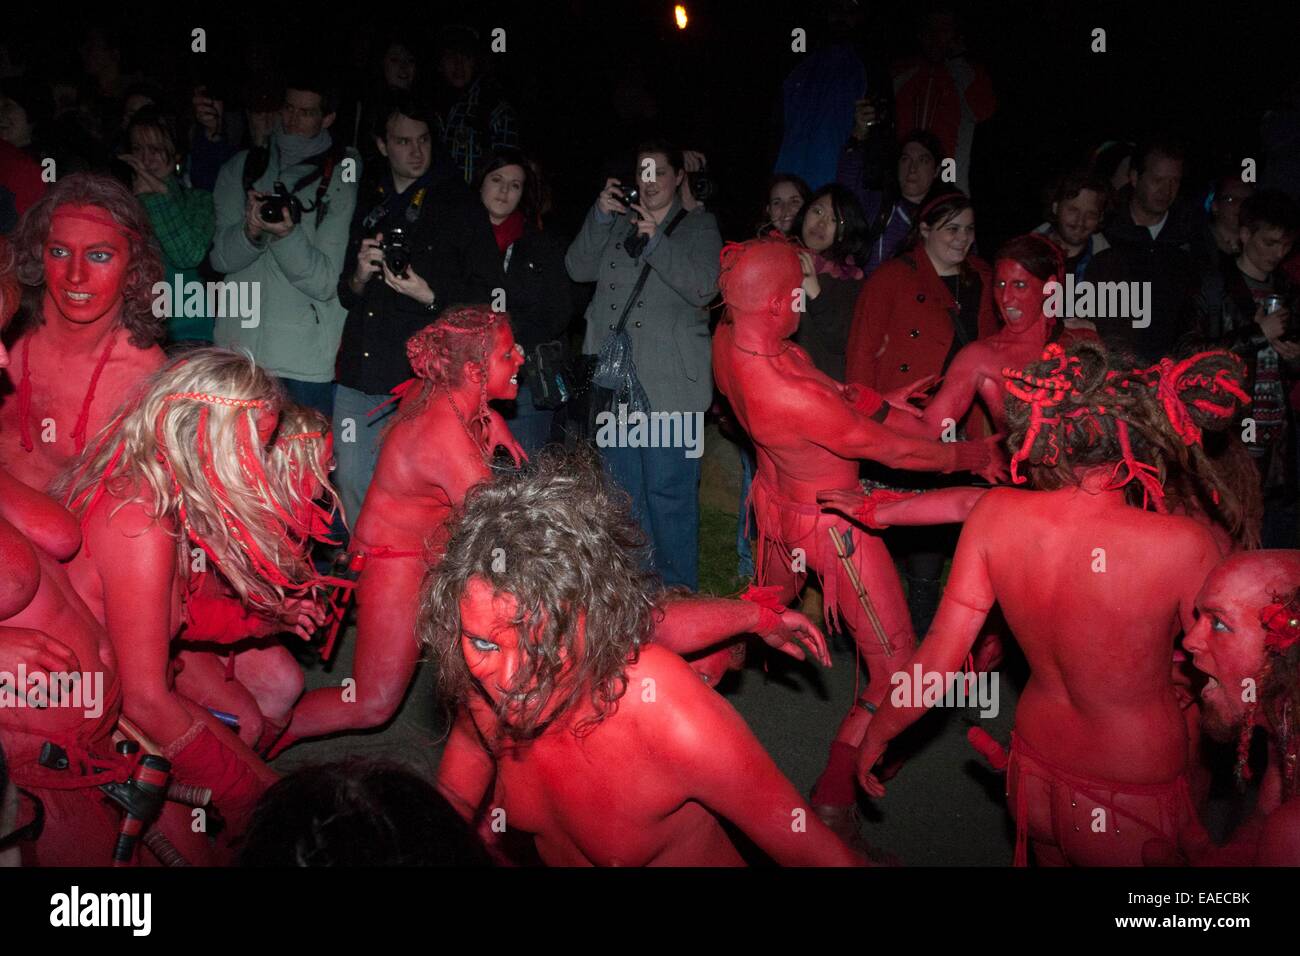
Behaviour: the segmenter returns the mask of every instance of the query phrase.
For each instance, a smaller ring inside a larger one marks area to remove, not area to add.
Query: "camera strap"
[[[617,335],[623,332],[632,307],[635,301],[641,293],[648,278],[651,268],[649,263],[645,262],[624,308],[613,334]],[[688,213],[686,209],[681,208],[664,230],[664,236],[669,236]]]

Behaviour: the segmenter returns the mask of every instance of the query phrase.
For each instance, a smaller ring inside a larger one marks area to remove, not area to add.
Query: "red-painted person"
[[[1214,739],[1238,743],[1237,775],[1243,786],[1251,773],[1248,762],[1251,742],[1258,730],[1268,739],[1268,759],[1252,814],[1220,848],[1210,843],[1196,828],[1185,834],[1181,854],[1166,841],[1153,841],[1146,849],[1146,862],[1209,865],[1300,865],[1300,614],[1300,550],[1267,550],[1233,554],[1209,574],[1196,600],[1197,620],[1183,644],[1206,681],[1200,692],[1203,731]]]
[[[23,865],[108,866],[121,819],[104,801],[97,785],[116,778],[111,732],[121,708],[121,693],[113,651],[104,631],[69,584],[63,562],[76,553],[82,538],[74,516],[52,499],[22,483],[0,467],[0,674],[4,674],[6,700],[0,710],[0,745],[12,784],[24,790],[12,830],[31,834],[17,841]],[[80,699],[71,701],[30,699],[25,695],[30,686],[15,686],[21,675],[78,674],[87,685],[80,688]],[[0,333],[6,326],[19,305],[9,245],[0,237]],[[45,742],[59,744],[71,757],[68,770],[42,768],[38,761]],[[0,343],[0,371],[9,367],[9,355]],[[45,822],[39,835],[32,834],[39,814]],[[30,706],[17,706],[20,692]]]
[[[651,642],[659,585],[642,566],[643,534],[630,515],[626,498],[612,490],[597,461],[544,454],[533,470],[481,485],[472,491],[421,597],[419,631],[436,664],[442,699],[460,714],[439,769],[439,787],[465,818],[506,843],[511,835],[528,838],[546,865],[741,865],[745,861],[720,823],[727,820],[773,860],[784,865],[851,865],[861,862],[814,814],[726,701],[707,687],[679,656]]]
[[[0,404],[0,464],[27,485],[44,491],[110,419],[123,398],[165,361],[159,344],[166,319],[154,316],[152,286],[161,279],[162,268],[146,211],[128,189],[111,177],[79,172],[60,179],[24,216],[13,239],[19,280],[25,288],[29,312],[13,350],[13,387]]]
[[[285,514],[266,471],[267,453],[285,397],[279,384],[246,356],[220,349],[199,349],[172,360],[145,383],[65,473],[55,487],[83,526],[83,548],[68,566],[73,585],[108,632],[121,674],[124,713],[171,759],[176,781],[212,788],[213,802],[230,824],[229,835],[240,833],[255,802],[276,775],[219,720],[176,690],[171,675],[172,642],[188,618],[185,606],[190,583],[203,567],[214,569],[244,604],[274,614],[289,595],[302,595],[316,583],[315,573],[292,538],[292,519]]]
[[[1161,835],[1173,840],[1195,821],[1187,784],[1188,736],[1170,668],[1175,636],[1194,627],[1194,596],[1221,554],[1204,524],[1174,512],[1182,487],[1195,487],[1227,513],[1240,506],[1202,447],[1202,428],[1226,429],[1247,402],[1240,361],[1227,352],[1209,352],[1139,370],[1093,344],[1081,343],[1066,351],[1053,343],[1027,371],[1007,370],[1012,479],[1036,490],[994,489],[979,500],[963,527],[951,575],[932,629],[905,667],[927,674],[957,674],[995,601],[1024,652],[1033,673],[1019,701],[1008,772],[1008,798],[1017,826],[1017,864],[1027,864],[1030,848],[1041,865],[1140,865],[1145,841]],[[879,707],[859,751],[859,778],[867,792],[878,797],[885,789],[871,772],[890,740],[924,713],[924,706],[901,707],[891,693],[872,700]],[[1188,475],[1177,491],[1163,478],[1175,469]]]
[[[374,478],[358,518],[350,547],[360,574],[357,583],[357,640],[352,677],[356,684],[337,689],[319,688],[303,696],[275,753],[303,738],[381,725],[393,716],[414,674],[420,651],[414,634],[420,582],[430,561],[436,561],[446,535],[446,519],[472,486],[489,477],[491,454],[500,445],[517,458],[523,454],[500,415],[487,402],[514,399],[524,355],[514,340],[508,316],[483,306],[453,307],[407,342],[407,353],[416,376],[402,387],[398,414],[384,438]]]
[[[880,537],[857,531],[851,561],[874,606],[881,627],[878,632],[858,600],[829,531],[850,532],[849,522],[821,510],[818,492],[858,490],[859,459],[876,460],[892,467],[925,471],[975,471],[996,480],[1003,467],[994,441],[948,443],[904,435],[890,426],[916,413],[903,410],[914,388],[906,386],[888,400],[863,386],[842,386],[817,371],[807,354],[788,339],[799,323],[796,302],[802,276],[795,250],[782,240],[762,239],[724,248],[720,285],[728,310],[712,341],[715,378],[756,448],[758,466],[751,495],[758,526],[757,578],[760,584],[777,588],[779,600],[788,604],[800,590],[809,570],[822,581],[828,623],[839,622],[851,633],[869,668],[868,696],[887,687],[892,668],[902,664],[914,640],[905,599],[892,561]],[[848,839],[856,834],[854,756],[870,714],[855,702],[833,742],[829,763],[812,795],[818,811]]]
[[[1062,260],[1059,252],[1047,239],[1029,234],[1009,241],[999,251],[994,263],[993,300],[1003,325],[995,334],[963,346],[949,365],[940,390],[926,406],[921,419],[935,438],[941,436],[946,428],[955,431],[978,397],[999,433],[1005,429],[1005,389],[1002,368],[1022,368],[1039,359],[1056,322],[1044,312],[1048,297],[1045,284],[1052,280],[1061,281]]]
[[[198,575],[186,601],[187,621],[178,638],[184,645],[177,653],[176,688],[196,703],[238,717],[240,738],[260,753],[267,751],[285,730],[293,707],[303,692],[304,680],[301,666],[277,637],[289,633],[307,641],[314,638],[330,613],[324,601],[315,596],[289,597],[270,611],[245,605],[217,573],[210,570]],[[267,463],[268,474],[293,522],[289,529],[292,540],[307,554],[314,541],[327,541],[333,513],[317,503],[323,499],[337,509],[337,496],[328,479],[333,466],[333,438],[328,419],[315,410],[290,402],[283,409]]]

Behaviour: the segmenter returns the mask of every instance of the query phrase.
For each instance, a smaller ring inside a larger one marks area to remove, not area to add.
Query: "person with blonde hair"
[[[267,450],[286,399],[282,387],[246,355],[205,347],[172,360],[142,386],[55,484],[55,492],[82,522],[84,547],[68,566],[73,586],[105,627],[120,669],[126,713],[172,762],[174,781],[212,788],[213,802],[227,821],[231,836],[241,832],[260,794],[276,775],[212,714],[176,691],[171,666],[171,642],[188,620],[187,599],[206,568],[215,571],[244,605],[271,613],[315,583],[315,572],[291,531],[297,522],[280,501],[266,468]]]
[[[269,749],[283,732],[304,686],[303,671],[291,652],[275,638],[289,633],[310,641],[331,618],[331,605],[319,596],[287,597],[280,607],[268,609],[244,605],[216,572],[209,570],[200,575],[187,603],[188,621],[178,637],[184,646],[177,652],[177,688],[191,700],[237,718],[239,738],[260,753]],[[268,453],[266,467],[279,500],[295,522],[287,531],[307,554],[316,540],[332,544],[328,537],[334,510],[342,506],[328,476],[333,467],[333,440],[329,421],[321,412],[290,402],[281,412],[275,440]],[[320,580],[347,588],[352,582],[325,580]]]

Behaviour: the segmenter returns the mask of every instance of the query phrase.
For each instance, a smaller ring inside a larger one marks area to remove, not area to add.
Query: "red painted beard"
[[[106,317],[115,318],[120,312],[131,260],[129,240],[120,227],[114,226],[108,212],[100,207],[65,205],[55,211],[43,252],[47,315],[53,310],[70,323],[87,326]]]

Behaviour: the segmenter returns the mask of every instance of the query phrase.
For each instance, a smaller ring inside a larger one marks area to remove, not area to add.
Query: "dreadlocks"
[[[1054,343],[1047,346],[1040,361],[1023,370],[1003,369],[1008,393],[1006,403],[1013,482],[1050,490],[1078,483],[1078,474],[1091,466],[1114,465],[1110,488],[1124,488],[1130,503],[1168,514],[1171,502],[1185,511],[1199,510],[1220,521],[1239,542],[1252,537],[1249,483],[1204,450],[1204,430],[1224,431],[1251,401],[1244,388],[1245,370],[1240,358],[1224,350],[1203,351],[1181,359],[1165,359],[1149,368],[1134,368],[1132,362],[1096,343],[1080,342],[1067,350]]]

